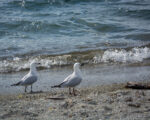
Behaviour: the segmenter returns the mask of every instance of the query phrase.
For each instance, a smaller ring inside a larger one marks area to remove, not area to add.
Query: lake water
[[[43,69],[49,68],[53,66],[57,66],[70,65],[77,61],[82,62],[89,64],[96,64],[115,63],[120,64],[125,63],[140,63],[150,58],[150,0],[1,0],[0,3],[0,73],[5,73],[18,71],[25,70],[29,68],[29,62],[35,59],[42,63],[40,67]]]

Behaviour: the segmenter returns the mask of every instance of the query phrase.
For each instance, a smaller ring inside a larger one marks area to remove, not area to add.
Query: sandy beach
[[[86,65],[82,68],[83,78],[84,78],[81,84],[77,88],[78,96],[68,95],[68,89],[62,88],[58,88],[52,89],[50,86],[60,83],[66,76],[72,72],[72,67],[54,68],[47,70],[38,70],[39,76],[39,80],[33,86],[34,93],[28,93],[24,93],[24,87],[11,87],[10,85],[20,80],[21,77],[27,73],[27,71],[7,74],[1,74],[2,79],[0,83],[1,88],[0,89],[0,120],[34,120],[42,120],[40,119],[49,120],[77,120],[121,120],[148,120],[150,117],[150,90],[134,90],[125,88],[126,83],[129,81],[146,82],[148,83],[149,79],[149,66],[117,66],[113,65],[103,66],[102,65],[96,66],[92,66]],[[28,92],[31,90],[27,89]]]
[[[86,87],[78,89],[78,96],[73,96],[69,95],[67,89],[59,89],[55,91],[45,92],[34,93],[30,94],[28,93],[24,94],[8,95],[0,95],[0,119],[11,120],[42,120],[40,119],[49,120],[67,120],[65,119],[73,120],[77,120],[75,119],[82,120],[148,120],[150,117],[150,90],[138,90],[126,89],[124,84],[113,84],[111,85],[104,85],[92,87]]]

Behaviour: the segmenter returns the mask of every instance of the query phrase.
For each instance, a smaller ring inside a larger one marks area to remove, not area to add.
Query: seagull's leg
[[[73,88],[73,92],[74,96],[76,96],[75,89],[76,88]]]
[[[70,96],[72,93],[71,92],[71,88],[69,86],[69,92]]]
[[[25,94],[27,91],[26,92],[27,86],[25,86]]]
[[[31,94],[33,92],[32,89],[32,84],[31,87],[31,92],[30,90]]]

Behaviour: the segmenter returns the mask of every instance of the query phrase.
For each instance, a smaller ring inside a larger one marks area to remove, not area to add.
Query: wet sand
[[[11,120],[42,120],[40,119],[49,120],[67,120],[65,119],[74,120],[129,120],[148,120],[150,117],[150,90],[135,90],[123,88],[125,84],[113,84],[111,85],[104,85],[92,87],[86,87],[78,89],[78,96],[69,95],[67,89],[59,89],[55,91],[43,92],[30,94],[28,93],[24,94],[8,95],[0,95],[0,119]]]
[[[81,70],[83,74],[83,80],[79,86],[78,87],[78,88],[87,87],[91,87],[97,85],[107,85],[115,83],[125,83],[129,81],[149,81],[150,77],[150,66],[136,66],[118,65],[84,65]],[[68,75],[72,73],[72,67],[68,66],[64,67],[51,68],[46,70],[38,70],[38,80],[33,86],[33,90],[38,91],[45,91],[43,92],[49,91],[53,91],[50,86],[52,86],[58,84],[64,80]],[[15,87],[9,86],[21,80],[21,78],[29,71],[22,71],[24,72],[20,72],[5,74],[0,74],[0,94],[16,94],[23,93],[24,91],[24,87]],[[30,86],[28,90],[29,92],[30,90]]]

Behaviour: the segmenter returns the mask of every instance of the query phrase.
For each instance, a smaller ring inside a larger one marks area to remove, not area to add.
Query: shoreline
[[[81,83],[78,87],[79,88],[83,88],[90,87],[98,85],[110,85],[116,83],[125,83],[131,81],[136,81],[145,82],[149,81],[150,75],[150,66],[137,66],[117,65],[86,65],[81,68],[82,76],[83,74],[83,79]],[[73,71],[71,66],[68,67],[56,68],[45,70],[38,70],[38,81],[34,84],[33,85],[33,90],[36,91],[42,91],[44,92],[49,91],[53,91],[53,89],[51,89],[51,86],[56,85],[62,82],[68,75],[72,73],[72,71]],[[8,74],[1,74],[0,77],[0,95],[7,95],[24,93],[24,87],[22,86],[13,87],[11,86],[10,85],[15,83],[21,80],[22,77],[28,73],[28,71],[23,71],[25,72],[20,72]],[[29,92],[30,90],[30,86],[28,90]]]
[[[135,119],[140,120],[146,120],[150,117],[149,112],[150,114],[150,91],[148,90],[136,90],[128,89],[124,88],[125,84],[112,84],[110,85],[101,85],[89,87],[79,88],[78,94],[77,96],[73,96],[68,94],[68,89],[61,90],[55,90],[48,92],[44,92],[32,94],[27,94],[5,95],[0,95],[0,119],[4,119],[9,120],[9,119],[14,120],[17,118],[20,120],[31,119],[36,120],[40,120],[42,119],[47,120],[51,119],[52,120],[63,120],[67,119],[72,120],[77,119],[81,120],[85,119],[87,120],[96,119],[107,120],[105,119],[118,120],[131,120]],[[61,98],[62,99],[57,99],[57,98]]]

